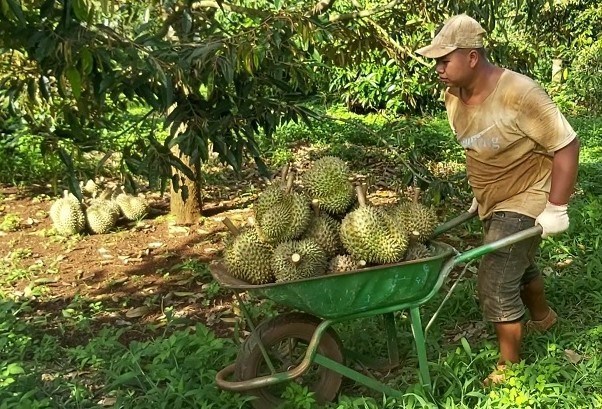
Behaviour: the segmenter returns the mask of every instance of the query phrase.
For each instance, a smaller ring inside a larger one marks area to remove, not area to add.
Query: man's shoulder
[[[508,69],[505,69],[500,81],[498,89],[513,94],[518,98],[527,94],[534,89],[540,89],[541,87],[537,82],[528,76]]]

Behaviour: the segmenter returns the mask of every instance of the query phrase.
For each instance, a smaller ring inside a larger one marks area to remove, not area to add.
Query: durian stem
[[[415,187],[413,199],[413,203],[417,204],[419,201],[419,199],[421,191],[420,187]]]
[[[363,192],[365,197],[367,197],[368,188],[368,184],[367,183],[363,183],[361,184]]]
[[[312,208],[314,212],[315,216],[319,216],[320,214],[319,204],[319,200],[317,199],[313,199],[311,203]]]
[[[282,181],[287,180],[287,178],[290,168],[290,162],[287,162],[284,166],[281,171],[281,179]]]
[[[363,207],[367,205],[366,199],[366,195],[364,191],[364,189],[362,185],[358,184],[357,186],[356,184],[356,191],[360,207]]]
[[[293,187],[295,176],[294,172],[290,172],[287,177],[287,182],[285,191],[287,194],[291,192]]]
[[[368,263],[364,260],[359,260],[357,264],[360,267],[365,267],[367,264]]]
[[[291,255],[291,260],[294,265],[298,265],[300,263],[301,259],[301,255],[299,253],[295,253]]]
[[[241,232],[240,231],[227,216],[222,221],[224,224],[232,234],[237,235]]]

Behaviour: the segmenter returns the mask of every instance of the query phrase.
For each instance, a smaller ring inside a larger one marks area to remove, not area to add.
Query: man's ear
[[[471,68],[474,68],[479,62],[481,57],[477,50],[473,50],[475,49],[471,50],[470,51],[468,55],[469,59],[469,64]]]

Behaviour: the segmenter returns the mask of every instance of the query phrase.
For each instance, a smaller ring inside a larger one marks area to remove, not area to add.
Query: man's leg
[[[521,292],[521,298],[530,313],[530,318],[534,321],[539,321],[543,320],[548,316],[550,309],[545,296],[544,286],[544,282],[541,274],[538,274],[536,277],[522,287]]]
[[[506,322],[494,323],[495,329],[499,344],[500,354],[498,365],[503,365],[507,363],[516,363],[520,361],[520,351],[523,329],[522,321],[518,320],[511,322]]]
[[[495,251],[485,255],[481,260],[478,275],[478,291],[480,304],[485,318],[494,324],[499,345],[500,355],[498,362],[498,370],[493,372],[486,381],[495,383],[504,381],[504,376],[500,372],[506,362],[519,362],[523,328],[521,320],[524,314],[525,306],[521,298],[521,286],[534,277],[527,277],[526,273],[533,264],[532,250],[537,249],[538,240],[534,238]],[[490,243],[525,229],[534,225],[534,219],[513,212],[497,212],[485,224],[484,243]],[[530,285],[527,292],[531,289]]]

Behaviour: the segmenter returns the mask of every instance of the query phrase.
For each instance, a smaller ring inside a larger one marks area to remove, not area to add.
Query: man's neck
[[[494,90],[500,77],[503,72],[503,69],[492,64],[487,61],[483,63],[483,66],[476,70],[474,77],[470,83],[460,88],[460,97],[465,104],[472,105],[476,105],[482,103]]]

